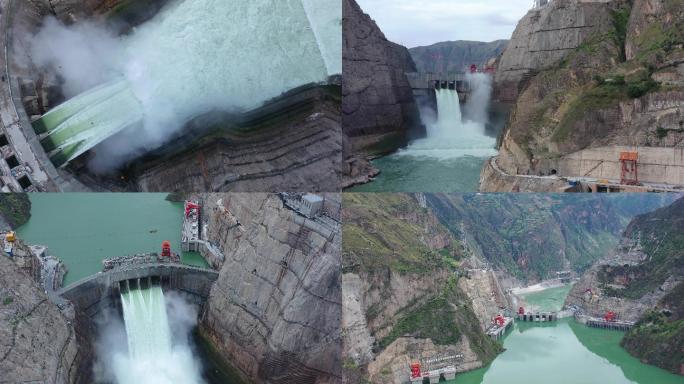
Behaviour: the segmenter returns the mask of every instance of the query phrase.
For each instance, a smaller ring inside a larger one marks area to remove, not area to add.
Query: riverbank
[[[645,364],[630,355],[619,345],[626,332],[586,327],[571,317],[553,322],[516,322],[513,328],[503,339],[504,352],[486,367],[458,375],[455,380],[446,382],[456,384],[478,384],[497,383],[524,384],[546,382],[552,380],[559,384],[606,382],[621,384],[644,384],[657,383],[670,384],[681,383],[681,377],[654,366]],[[564,300],[573,285],[556,284],[544,282],[532,286],[515,289],[520,299],[533,310],[546,311],[556,311],[561,310]]]

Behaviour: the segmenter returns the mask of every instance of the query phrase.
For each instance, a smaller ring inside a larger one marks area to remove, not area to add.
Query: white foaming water
[[[174,346],[168,319],[163,291],[158,285],[147,289],[135,289],[121,294],[122,305],[128,344],[128,354],[118,353],[113,358],[113,370],[118,384],[132,384],[136,383],[157,384],[173,384],[177,383],[192,384],[198,384],[202,383],[200,368],[196,362],[189,347],[181,343]]]
[[[477,74],[477,80],[471,80],[472,93],[466,104],[475,120],[464,120],[461,112],[457,90],[441,89],[436,90],[438,114],[437,121],[427,124],[427,137],[411,142],[407,148],[399,151],[396,155],[432,158],[447,160],[466,156],[485,157],[496,155],[495,138],[485,135],[485,126],[487,119],[487,111],[491,89],[491,82],[481,78],[485,74]]]
[[[192,117],[214,110],[249,110],[288,90],[306,84],[326,81],[329,75],[341,74],[341,2],[337,0],[186,0],[173,3],[158,15],[121,40],[121,57],[101,61],[114,67],[108,72],[119,73],[139,103],[100,103],[100,111],[88,122],[98,131],[103,122],[122,121],[119,131],[133,125],[129,119],[114,116],[142,116],[143,129],[133,131],[125,148],[114,144],[114,148],[101,147],[103,154],[113,154],[142,148],[151,149],[159,145]],[[78,106],[89,108],[97,98],[94,91],[88,91],[53,109],[44,117],[61,114]],[[103,134],[91,134],[80,144],[87,150],[108,137],[116,130],[109,129]],[[61,126],[80,123],[68,118]],[[49,131],[54,127],[47,123]]]

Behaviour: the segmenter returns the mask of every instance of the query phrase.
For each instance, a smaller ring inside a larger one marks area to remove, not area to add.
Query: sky
[[[410,47],[429,45],[443,41],[464,40],[483,41],[487,42],[502,39],[509,39],[517,23],[532,6],[534,0],[357,0],[362,9],[373,18],[389,40]]]

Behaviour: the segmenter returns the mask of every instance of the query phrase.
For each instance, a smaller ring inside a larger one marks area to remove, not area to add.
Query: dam
[[[5,81],[0,92],[0,109],[3,125],[0,130],[0,190],[7,192],[38,191],[78,191],[101,188],[112,190],[131,187],[114,179],[92,180],[89,172],[119,170],[130,161],[148,161],[144,155],[185,136],[185,144],[205,138],[208,130],[218,128],[199,118],[213,114],[212,118],[219,119],[227,115],[236,120],[265,112],[259,109],[301,87],[338,87],[341,73],[341,4],[337,1],[288,0],[275,3],[267,0],[230,2],[210,0],[201,4],[195,1],[175,1],[153,11],[149,18],[127,26],[126,34],[117,37],[112,52],[94,58],[107,76],[93,86],[80,89],[60,79],[61,57],[53,57],[53,67],[44,68],[34,62],[26,35],[27,30],[58,52],[66,52],[59,47],[65,43],[39,29],[49,15],[64,21],[66,12],[75,12],[85,23],[99,23],[110,15],[97,15],[91,4],[51,7],[48,0],[33,1],[1,0],[0,41],[6,54],[0,58]],[[283,157],[282,164],[271,172],[277,175],[291,171],[293,159]],[[315,164],[328,154],[325,147],[305,160]],[[262,125],[251,130],[261,132],[258,141],[284,134],[279,131],[267,136]],[[292,135],[291,141],[304,141],[309,131]],[[280,117],[268,115],[272,119],[292,118],[287,111],[280,111]],[[186,167],[195,160],[178,155]],[[183,155],[193,150],[173,145]],[[75,94],[61,94],[65,88],[78,90]],[[298,107],[300,95],[288,103]],[[203,132],[197,132],[197,118],[201,121]],[[231,120],[221,128],[231,130]],[[316,111],[297,117],[303,120]],[[178,47],[184,47],[182,55],[177,55]],[[245,137],[245,132],[238,132],[235,137]],[[330,139],[324,144],[330,146],[334,140]],[[150,186],[148,181],[137,188]],[[236,173],[248,175],[243,169]],[[224,180],[214,182],[219,187]],[[289,101],[277,100],[280,105]]]
[[[486,159],[496,154],[496,138],[487,133],[487,126],[489,122],[489,100],[491,92],[491,82],[488,74],[476,73],[454,77],[428,74],[409,76],[409,80],[418,104],[422,106],[420,113],[427,132],[427,137],[417,139],[412,141],[405,147],[390,155],[376,159],[371,163],[382,172],[372,182],[354,187],[351,191],[365,192],[378,191],[421,192],[469,192],[477,190],[481,168]]]
[[[121,72],[123,76],[79,95],[54,108],[32,124],[55,166],[62,166],[108,138],[130,127],[139,126],[146,136],[168,135],[171,125],[181,125],[194,116],[218,109],[250,110],[288,90],[310,83],[326,82],[329,76],[340,73],[339,58],[334,58],[335,32],[330,26],[335,12],[334,1],[312,1],[290,0],[275,3],[262,0],[232,3],[213,1],[209,4],[193,1],[183,1],[164,10],[148,24],[143,24],[134,34],[121,38],[124,66],[112,69]],[[187,50],[182,56],[175,55],[179,46]],[[220,58],[220,65],[207,59],[209,57]],[[290,16],[281,21],[282,13]],[[192,25],[189,31],[182,26]],[[164,109],[166,116],[159,116]]]
[[[172,260],[167,260],[161,255],[154,253],[149,253],[111,259],[120,262],[115,267],[80,280],[55,292],[56,297],[70,301],[79,309],[90,317],[94,317],[105,309],[118,307],[120,293],[131,287],[148,287],[157,283],[164,290],[172,290],[180,292],[191,302],[198,304],[202,304],[208,296],[212,284],[218,277],[218,272],[210,269],[184,265]]]

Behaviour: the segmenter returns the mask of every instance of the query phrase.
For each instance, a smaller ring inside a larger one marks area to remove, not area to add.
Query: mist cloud
[[[128,338],[123,321],[117,312],[111,311],[104,312],[97,321],[99,334],[95,344],[97,359],[94,365],[94,375],[97,382],[112,382],[124,384],[133,383],[158,384],[204,384],[201,362],[197,360],[193,350],[191,336],[193,328],[197,325],[198,313],[198,307],[190,304],[178,294],[172,291],[164,294],[166,306],[166,312],[171,330],[172,344],[171,350],[150,356],[131,358],[128,352]]]
[[[65,26],[53,19],[49,20],[31,42],[31,50],[35,63],[41,66],[51,66],[63,77],[66,96],[72,96],[106,81],[126,81],[140,103],[143,119],[141,125],[122,132],[117,140],[107,140],[95,148],[96,160],[90,163],[94,170],[102,172],[115,168],[144,152],[157,148],[175,134],[192,118],[215,110],[235,112],[251,109],[288,90],[306,84],[326,81],[329,74],[302,0],[233,0],[205,0],[172,2],[154,18],[138,27],[129,35],[117,37],[103,27],[88,23]],[[325,13],[327,3],[340,0],[320,0],[315,3],[315,13]]]

